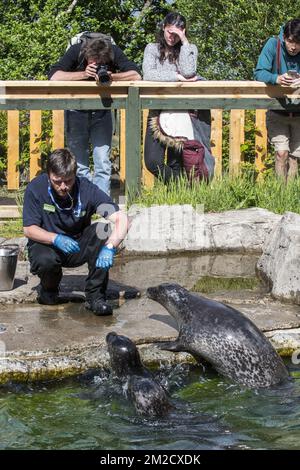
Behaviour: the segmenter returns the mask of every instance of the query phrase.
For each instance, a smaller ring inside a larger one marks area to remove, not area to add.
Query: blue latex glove
[[[80,252],[80,247],[78,243],[78,242],[67,236],[60,234],[58,234],[55,238],[53,244],[54,246],[66,254],[76,253]]]
[[[114,248],[108,248],[107,246],[103,246],[98,255],[96,262],[96,268],[101,268],[107,270],[109,270],[113,265],[114,261],[114,257],[116,253],[116,249]]]

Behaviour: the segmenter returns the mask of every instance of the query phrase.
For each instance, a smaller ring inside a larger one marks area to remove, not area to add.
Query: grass
[[[0,237],[8,239],[13,238],[20,237],[24,236],[23,232],[22,215],[22,209],[24,197],[24,188],[20,188],[19,190],[11,191],[6,190],[6,188],[0,187],[0,197],[13,197],[17,204],[20,218],[16,218],[0,221]]]
[[[6,239],[24,236],[23,231],[22,221],[21,217],[16,219],[9,219],[1,222],[0,225],[0,237],[6,238]]]
[[[220,212],[228,210],[239,209],[253,207],[261,207],[280,214],[289,211],[300,213],[300,178],[286,184],[276,178],[271,176],[260,182],[255,181],[254,177],[242,176],[233,179],[226,176],[221,179],[214,179],[211,183],[207,184],[203,182],[198,183],[194,182],[191,184],[183,177],[177,181],[173,181],[166,185],[161,181],[157,180],[153,188],[143,188],[140,193],[136,196],[129,195],[129,204],[136,204],[147,207],[154,205],[159,205],[190,204],[194,207],[200,204],[204,204],[204,212]]]
[[[196,292],[200,292],[204,294],[209,294],[218,291],[222,290],[231,291],[238,291],[244,289],[248,289],[253,290],[259,286],[259,281],[256,277],[246,278],[239,278],[241,277],[230,278],[216,277],[204,276],[199,279],[193,287],[192,291]]]

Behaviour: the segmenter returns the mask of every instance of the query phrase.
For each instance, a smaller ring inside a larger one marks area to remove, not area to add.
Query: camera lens
[[[97,68],[96,72],[100,82],[102,83],[106,83],[110,81],[110,77],[108,73],[107,72],[107,66],[105,65],[99,65]]]

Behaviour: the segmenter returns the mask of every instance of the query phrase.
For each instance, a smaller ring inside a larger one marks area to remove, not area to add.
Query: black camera
[[[98,77],[100,82],[102,83],[106,83],[110,81],[110,77],[108,73],[107,74],[108,69],[107,65],[103,65],[101,64],[97,66],[96,73]]]

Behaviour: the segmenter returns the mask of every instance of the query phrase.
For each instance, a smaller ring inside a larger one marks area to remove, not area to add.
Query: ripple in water
[[[137,415],[132,404],[126,399],[122,386],[106,371],[92,371],[72,380],[35,385],[11,385],[0,388],[0,449],[166,449],[198,450],[205,449],[298,449],[300,440],[300,368],[288,364],[295,381],[282,387],[257,391],[244,389],[221,378],[212,371],[190,366],[165,367],[155,372],[157,380],[169,391],[174,408],[167,417],[160,419],[145,418]]]

